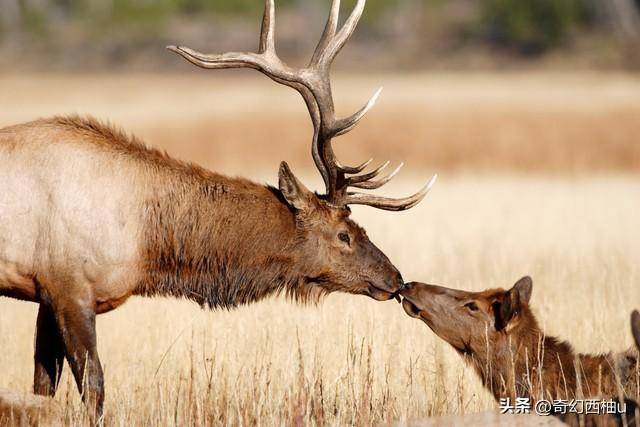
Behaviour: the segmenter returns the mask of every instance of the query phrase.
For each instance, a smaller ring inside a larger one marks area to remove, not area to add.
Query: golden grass
[[[424,324],[407,317],[395,302],[378,303],[359,296],[331,295],[318,307],[303,307],[281,300],[272,300],[227,312],[207,312],[186,301],[133,299],[117,311],[98,317],[99,350],[106,371],[107,425],[232,425],[347,424],[366,425],[452,413],[468,413],[495,407],[474,374],[447,345],[435,337]],[[533,307],[546,331],[570,340],[578,350],[594,352],[623,349],[631,345],[629,313],[640,305],[640,240],[640,178],[604,175],[585,179],[508,176],[449,176],[445,174],[427,200],[416,209],[400,215],[356,207],[354,217],[367,228],[372,239],[385,250],[407,278],[474,290],[495,286],[509,286],[525,273],[534,277]],[[35,305],[4,299],[0,300],[0,367],[0,387],[28,392],[31,382]],[[83,411],[67,368],[57,400],[68,408],[68,420],[78,420]],[[394,191],[409,190],[415,186],[405,180],[395,186]]]
[[[510,285],[525,273],[534,276],[534,308],[546,330],[570,340],[581,351],[621,350],[631,344],[628,313],[640,305],[640,177],[640,79],[629,75],[540,75],[339,76],[336,85],[337,109],[345,114],[358,107],[380,83],[386,87],[379,105],[355,132],[336,145],[342,159],[356,161],[371,157],[407,162],[408,171],[391,184],[387,194],[409,193],[433,172],[441,172],[441,180],[423,204],[408,213],[394,214],[355,207],[354,217],[367,229],[371,237],[394,261],[407,278],[473,290]],[[206,425],[371,424],[446,414],[467,413],[493,408],[493,401],[459,357],[422,324],[407,317],[394,302],[378,303],[358,296],[332,295],[318,307],[302,307],[277,299],[227,312],[205,312],[187,301],[134,299],[98,320],[99,347],[106,374],[106,420],[108,425]],[[0,76],[0,127],[53,114],[80,112],[111,120],[172,153],[219,171],[274,183],[279,160],[287,159],[298,174],[311,170],[308,119],[298,96],[263,79],[240,79],[194,71],[185,76]],[[0,305],[0,387],[26,393],[31,385],[35,305],[2,299]],[[79,421],[84,413],[67,368],[57,400],[67,409],[67,421]],[[316,173],[303,180],[316,190],[321,187]],[[535,176],[520,175],[521,171],[538,172]]]
[[[569,174],[599,171],[640,173],[640,79],[634,74],[543,74],[467,75],[338,75],[335,79],[336,106],[341,115],[347,115],[360,108],[377,87],[384,85],[385,89],[377,106],[356,130],[335,144],[341,158],[359,162],[372,156],[378,159],[407,160],[409,169],[436,168],[441,171],[534,171]],[[275,172],[279,160],[287,159],[298,170],[312,168],[309,152],[311,126],[301,98],[291,89],[279,86],[251,71],[223,73],[193,69],[182,75],[62,76],[0,76],[0,126],[26,121],[41,116],[66,113],[90,113],[101,119],[109,119],[159,146],[215,169],[233,173],[247,167],[247,153],[251,154],[251,167]]]

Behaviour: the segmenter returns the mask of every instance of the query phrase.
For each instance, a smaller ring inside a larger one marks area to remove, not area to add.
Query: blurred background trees
[[[362,67],[374,62],[380,67],[425,68],[494,68],[514,64],[537,62],[551,66],[560,66],[564,63],[613,68],[636,68],[640,62],[640,0],[368,0],[364,18],[356,37],[350,62],[343,66]],[[254,47],[263,5],[261,0],[0,0],[0,67],[38,68],[47,63],[61,69],[114,68],[160,68],[176,66],[176,62],[162,51],[163,44],[178,42],[209,50],[250,49]],[[321,30],[330,0],[278,0],[279,46],[285,56],[304,57]],[[345,14],[355,1],[346,0],[343,6]]]

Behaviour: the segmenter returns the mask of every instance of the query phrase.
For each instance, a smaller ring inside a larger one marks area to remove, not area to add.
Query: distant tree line
[[[386,27],[390,16],[401,16],[412,21],[413,25],[404,25],[396,19],[394,26],[396,32],[412,32],[412,37],[424,37],[414,42],[414,46],[424,46],[432,34],[419,28],[438,22],[442,26],[448,25],[447,16],[437,14],[452,4],[473,18],[464,21],[462,27],[446,33],[445,38],[460,38],[464,43],[479,44],[523,55],[538,55],[568,44],[587,34],[596,33],[638,46],[640,38],[640,0],[368,0],[362,27],[371,34]],[[84,28],[88,32],[122,32],[129,28],[143,29],[151,38],[172,20],[211,15],[232,17],[238,19],[259,16],[263,7],[263,0],[0,0],[0,47],[9,34],[20,34],[36,39],[49,39],[56,36],[51,29],[70,24]],[[279,10],[297,11],[326,11],[330,0],[277,0]],[[356,0],[343,0],[345,12]],[[403,15],[397,13],[402,10],[409,11]]]
[[[526,53],[542,52],[566,42],[569,38],[590,29],[600,28],[604,30],[611,30],[628,39],[637,39],[640,34],[640,19],[638,11],[640,7],[640,0],[482,0],[482,17],[484,34],[490,42],[500,46],[515,47]]]

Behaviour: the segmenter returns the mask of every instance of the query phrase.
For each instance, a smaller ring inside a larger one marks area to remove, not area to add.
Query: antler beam
[[[367,205],[381,209],[397,211],[409,209],[421,201],[435,182],[436,176],[420,191],[412,196],[400,199],[394,199],[347,191],[351,187],[368,190],[380,188],[392,179],[403,165],[401,165],[389,175],[376,181],[372,180],[387,166],[388,162],[368,173],[361,174],[371,162],[370,160],[356,167],[342,166],[337,159],[331,145],[333,138],[351,131],[375,104],[382,90],[378,90],[364,107],[350,117],[336,120],[330,78],[331,64],[354,32],[365,7],[365,0],[358,0],[354,9],[342,27],[338,30],[340,0],[333,0],[328,20],[322,35],[309,64],[306,68],[294,69],[282,62],[276,53],[275,42],[275,9],[274,0],[265,0],[265,6],[258,53],[247,53],[233,52],[221,54],[203,54],[185,47],[167,46],[169,50],[178,54],[193,64],[206,69],[252,68],[261,72],[280,84],[294,88],[301,94],[308,108],[314,127],[314,134],[312,146],[312,157],[326,185],[326,200],[337,206],[345,206],[351,204]]]

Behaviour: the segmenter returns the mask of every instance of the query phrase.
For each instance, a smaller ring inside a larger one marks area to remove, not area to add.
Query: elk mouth
[[[402,300],[402,304],[403,308],[407,314],[411,317],[423,320],[433,331],[433,327],[429,320],[423,311],[419,308],[412,302],[408,298],[404,297]],[[463,339],[460,339],[461,344],[455,344],[447,339],[445,339],[454,349],[458,354],[464,358],[474,355],[470,345],[471,344]]]
[[[366,282],[366,287],[363,293],[364,294],[378,301],[386,301],[394,298],[399,300],[398,292],[390,292],[386,290],[382,289],[378,287],[373,283],[369,281]]]
[[[421,314],[421,310],[413,303],[407,298],[405,296],[402,300],[402,306],[406,313],[410,316],[416,318],[422,318]]]
[[[341,291],[353,294],[369,296],[371,298],[377,301],[387,301],[394,298],[400,302],[399,291],[391,292],[377,286],[372,282],[368,280],[360,283],[355,287],[345,289],[338,285],[338,282],[334,282],[324,276],[318,276],[316,277],[306,277],[304,282],[308,285],[313,284],[326,288],[328,292]]]

